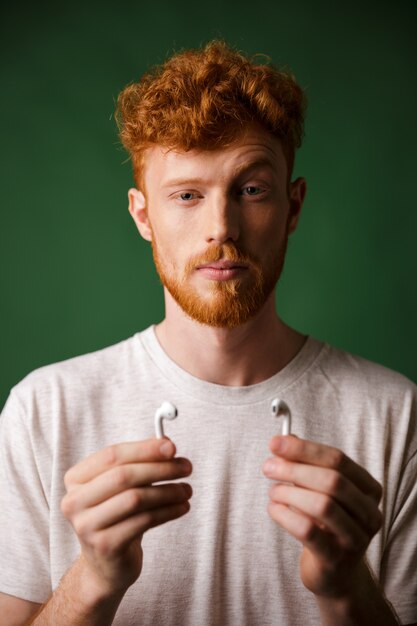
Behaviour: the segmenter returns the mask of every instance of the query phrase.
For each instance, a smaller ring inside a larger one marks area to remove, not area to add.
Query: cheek
[[[168,248],[173,241],[177,246],[181,242],[185,241],[192,230],[196,234],[196,225],[192,220],[190,215],[187,215],[183,212],[164,206],[162,200],[159,204],[155,204],[149,207],[149,220],[154,236],[160,247]]]
[[[248,220],[246,220],[245,239],[250,247],[256,246],[261,254],[263,249],[265,252],[272,247],[276,247],[284,238],[286,231],[286,215],[281,214],[276,209],[269,211],[259,211],[257,215],[255,214]]]
[[[186,261],[184,242],[183,238],[179,237],[174,233],[164,234],[164,236],[155,232],[154,233],[153,243],[154,255],[156,250],[159,264],[169,271],[178,271],[183,267]]]

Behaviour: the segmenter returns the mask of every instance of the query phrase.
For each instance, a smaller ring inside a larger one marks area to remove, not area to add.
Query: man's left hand
[[[336,597],[345,595],[363,570],[365,552],[371,540],[381,527],[382,515],[378,508],[382,495],[381,485],[364,469],[338,449],[289,435],[272,437],[269,448],[275,456],[267,461],[263,467],[264,475],[279,482],[271,486],[268,512],[271,518],[303,544],[300,563],[302,583],[317,596]],[[271,469],[266,468],[271,462]]]

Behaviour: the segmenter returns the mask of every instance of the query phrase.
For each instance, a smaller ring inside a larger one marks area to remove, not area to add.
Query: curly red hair
[[[128,85],[120,94],[117,102],[116,117],[122,143],[131,156],[136,183],[140,183],[144,151],[154,144],[182,150],[199,149],[214,149],[232,144],[248,124],[257,123],[281,140],[287,160],[289,176],[292,170],[295,151],[302,143],[306,97],[291,73],[277,69],[270,64],[258,64],[221,41],[212,41],[203,48],[184,51],[176,54],[144,75],[139,82]]]

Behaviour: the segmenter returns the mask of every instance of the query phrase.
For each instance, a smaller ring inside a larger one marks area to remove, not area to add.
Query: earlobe
[[[288,233],[290,234],[296,230],[301,212],[302,207],[306,193],[306,180],[300,177],[291,183],[289,201],[290,199],[290,205],[288,221]]]
[[[135,188],[131,188],[128,192],[129,203],[128,208],[131,215],[141,235],[145,240],[150,241],[152,240],[152,231],[148,216],[145,196],[141,191]]]

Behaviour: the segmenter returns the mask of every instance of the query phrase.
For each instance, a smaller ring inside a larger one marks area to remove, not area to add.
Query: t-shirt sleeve
[[[402,624],[417,623],[417,453],[415,453],[406,466],[404,473],[401,492],[399,496],[401,504],[390,532],[386,547],[384,551],[381,570],[382,575],[381,580],[386,596],[392,603],[397,612]]]
[[[51,594],[51,583],[49,567],[49,515],[48,496],[40,475],[34,435],[29,429],[25,419],[24,409],[16,395],[12,390],[0,417],[0,591],[33,602],[44,603]]]
[[[408,441],[406,448],[408,456],[405,452],[405,461],[403,467],[398,476],[394,512],[382,558],[380,581],[387,597],[393,605],[399,617],[402,624],[412,624],[417,623],[417,443],[416,439],[417,417],[416,413],[417,403],[417,398],[414,399],[411,417],[409,422]]]

